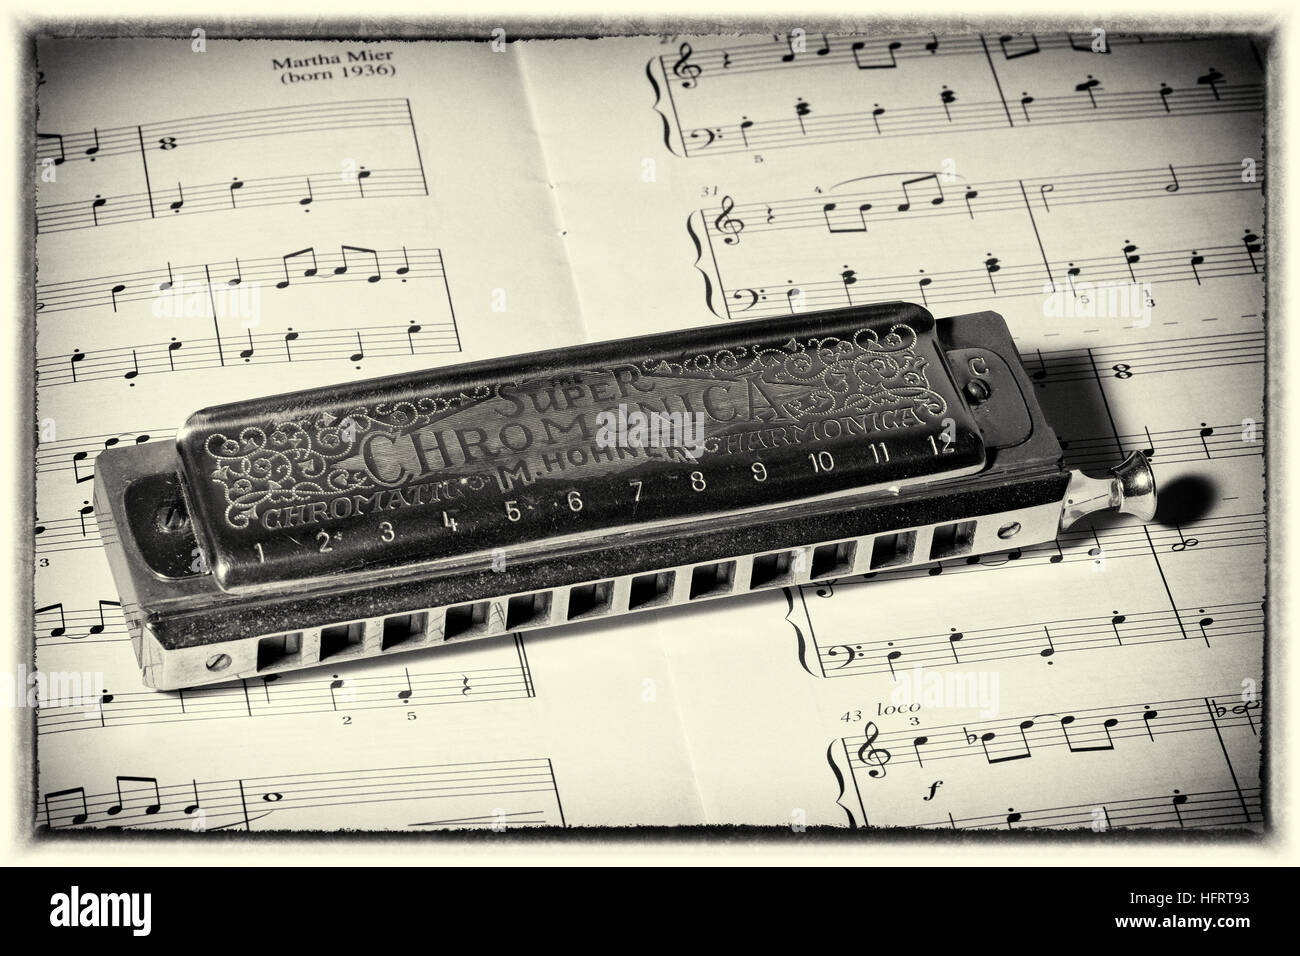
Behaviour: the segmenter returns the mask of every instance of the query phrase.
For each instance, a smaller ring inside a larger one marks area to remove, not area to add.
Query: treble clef
[[[692,48],[689,43],[683,42],[679,49],[679,58],[673,66],[673,74],[681,79],[683,88],[692,88],[696,86],[698,78],[702,72],[702,67],[689,62],[693,52]]]
[[[880,734],[880,730],[874,722],[868,721],[865,730],[866,734],[864,742],[857,752],[857,759],[864,764],[873,765],[873,769],[868,770],[868,776],[875,778],[883,778],[886,774],[885,765],[892,759],[889,751],[883,748],[879,749],[873,746]]]
[[[731,215],[735,207],[734,200],[728,195],[723,198],[720,215],[715,219],[714,226],[720,232],[731,233],[724,238],[725,244],[738,244],[740,234],[745,227],[742,220]]]

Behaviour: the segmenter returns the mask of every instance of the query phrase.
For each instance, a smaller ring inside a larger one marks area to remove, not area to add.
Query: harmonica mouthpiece
[[[1123,462],[1112,468],[1103,476],[1090,476],[1080,472],[1072,473],[1062,514],[1061,528],[1064,530],[1086,515],[1101,511],[1111,510],[1136,517],[1145,522],[1153,520],[1156,512],[1157,494],[1154,474],[1146,457],[1141,452],[1133,452]]]

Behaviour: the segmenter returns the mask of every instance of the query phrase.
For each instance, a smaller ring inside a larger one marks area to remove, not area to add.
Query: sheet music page
[[[187,41],[52,41],[39,49],[38,410],[37,641],[40,672],[53,676],[38,713],[39,823],[53,827],[414,828],[700,820],[676,710],[665,692],[656,708],[642,705],[642,677],[665,669],[654,639],[589,640],[582,626],[544,639],[508,637],[430,653],[179,692],[150,691],[140,679],[91,506],[95,458],[104,447],[171,439],[194,409],[236,399],[583,341],[585,335],[516,55],[492,54],[487,44],[209,42],[201,54]]]
[[[1263,627],[1263,68],[1249,38],[1102,37],[990,36],[827,37],[810,32],[778,36],[645,38],[512,44],[251,42],[67,41],[40,46],[39,134],[37,643],[39,672],[67,678],[38,711],[39,823],[57,828],[106,826],[275,829],[725,823],[856,826],[1259,826]],[[992,308],[1006,317],[1071,466],[1103,471],[1134,449],[1150,456],[1163,494],[1161,522],[1083,521],[1049,544],[913,571],[826,579],[805,587],[178,693],[143,688],[90,506],[95,454],[112,445],[168,440],[195,408],[275,392],[622,335],[897,299],[921,302],[939,317]]]
[[[707,817],[714,822],[1001,828],[1016,827],[1259,826],[1264,577],[1263,440],[1262,62],[1251,40],[1091,34],[825,37],[810,30],[772,36],[631,39],[527,46],[525,58],[588,329],[597,337],[900,299],[924,304],[938,317],[991,309],[1006,317],[1071,466],[1102,472],[1136,449],[1152,460],[1162,495],[1160,521],[1146,526],[1117,516],[1073,526],[1053,544],[891,574],[887,571],[723,602],[628,626],[663,633]],[[600,88],[601,123],[579,106]]]

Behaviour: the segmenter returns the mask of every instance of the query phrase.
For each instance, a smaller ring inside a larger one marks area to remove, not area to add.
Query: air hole
[[[676,572],[668,571],[637,576],[632,580],[630,589],[629,610],[651,607],[667,604],[671,599]]]
[[[755,556],[752,564],[750,589],[789,583],[793,580],[791,569],[795,552],[783,552],[772,554]]]
[[[729,593],[732,589],[736,563],[730,561],[696,567],[692,574],[689,599],[694,600],[702,597]]]
[[[384,619],[381,643],[381,650],[387,650],[400,645],[415,643],[424,639],[427,634],[427,614],[423,612],[391,616]]]
[[[258,643],[257,668],[260,671],[269,667],[294,664],[301,660],[302,631],[261,638]]]
[[[872,570],[910,564],[915,544],[916,531],[908,531],[877,536],[874,541],[870,566]]]
[[[463,605],[448,608],[445,615],[444,640],[473,636],[486,630],[489,605],[487,601]]]
[[[508,603],[506,626],[506,631],[529,625],[534,626],[546,623],[550,616],[551,592],[540,592],[534,594],[524,595],[511,598]]]
[[[856,546],[854,542],[842,542],[817,547],[813,553],[811,576],[815,581],[831,576],[847,574],[852,568]]]
[[[353,623],[332,626],[321,629],[320,660],[347,654],[357,653],[361,652],[365,631],[365,622],[351,622]]]
[[[609,612],[614,582],[605,581],[592,584],[576,586],[570,589],[568,615],[569,620],[582,617],[597,616]]]
[[[935,560],[969,554],[973,547],[977,523],[973,520],[939,526],[934,529],[930,554],[930,559]]]

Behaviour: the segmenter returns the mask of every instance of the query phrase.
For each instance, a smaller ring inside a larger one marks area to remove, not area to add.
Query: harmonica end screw
[[[1061,529],[1067,528],[1086,515],[1101,511],[1111,510],[1136,517],[1145,522],[1153,520],[1156,512],[1157,494],[1154,474],[1146,457],[1139,452],[1133,452],[1122,462],[1109,470],[1105,476],[1089,476],[1077,471],[1072,473],[1062,513]]]

